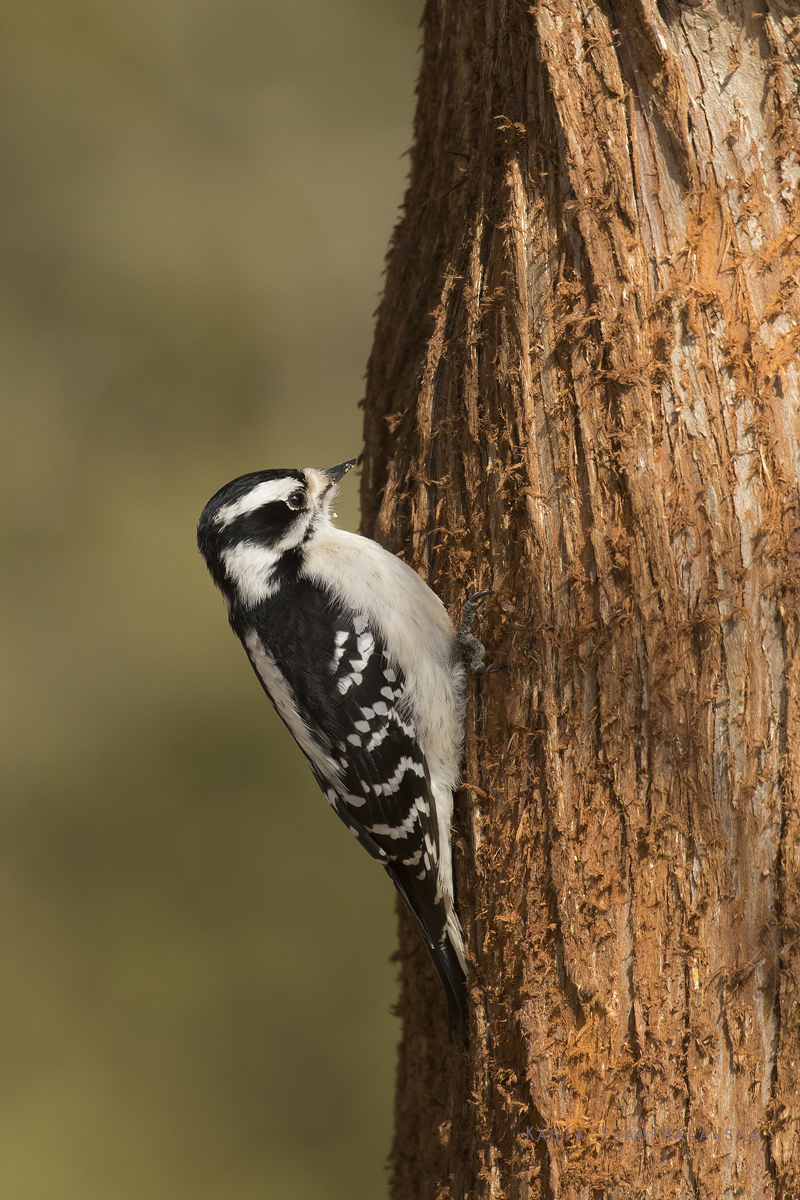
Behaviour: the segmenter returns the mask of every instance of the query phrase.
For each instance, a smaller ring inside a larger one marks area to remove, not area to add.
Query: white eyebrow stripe
[[[214,518],[215,523],[224,528],[239,516],[276,501],[285,500],[296,490],[305,490],[303,481],[288,477],[278,479],[263,481],[239,499],[221,508]]]

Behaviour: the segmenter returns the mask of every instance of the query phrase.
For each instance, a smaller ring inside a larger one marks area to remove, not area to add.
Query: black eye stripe
[[[289,506],[288,498],[274,501],[239,516],[219,532],[219,543],[221,548],[227,548],[245,542],[269,545],[283,538],[294,525],[298,516],[305,513],[305,503],[300,511]]]

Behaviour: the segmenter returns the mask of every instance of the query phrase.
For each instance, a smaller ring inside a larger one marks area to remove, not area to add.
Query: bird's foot
[[[457,641],[471,668],[476,673],[490,673],[500,668],[494,667],[487,669],[484,664],[485,649],[482,642],[471,634],[471,630],[480,602],[488,596],[493,594],[491,590],[482,590],[474,594],[465,601],[462,612],[462,618],[457,630]]]

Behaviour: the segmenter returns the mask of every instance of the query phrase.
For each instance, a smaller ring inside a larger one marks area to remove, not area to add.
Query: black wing
[[[291,591],[291,605],[283,591],[248,613],[242,628],[235,626],[264,688],[300,746],[330,804],[368,852],[383,864],[417,921],[443,983],[452,1012],[454,992],[457,1010],[462,1006],[463,974],[445,936],[447,913],[438,889],[439,830],[427,767],[411,717],[403,703],[406,682],[397,664],[391,662],[379,635],[364,616],[345,614],[333,600],[305,580]],[[254,632],[287,685],[294,713],[276,693],[276,678],[265,659],[254,652]]]

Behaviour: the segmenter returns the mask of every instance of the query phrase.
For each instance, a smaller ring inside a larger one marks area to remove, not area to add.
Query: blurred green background
[[[419,37],[417,0],[5,0],[0,11],[0,255],[2,754],[0,829],[0,1196],[5,1200],[337,1199],[384,1196],[395,1046],[392,888],[331,813],[301,756],[262,696],[194,546],[195,520],[208,497],[232,476],[264,466],[332,465],[361,451],[360,399],[385,253],[404,185]],[[357,527],[356,479],[349,478],[339,510],[343,525]]]

